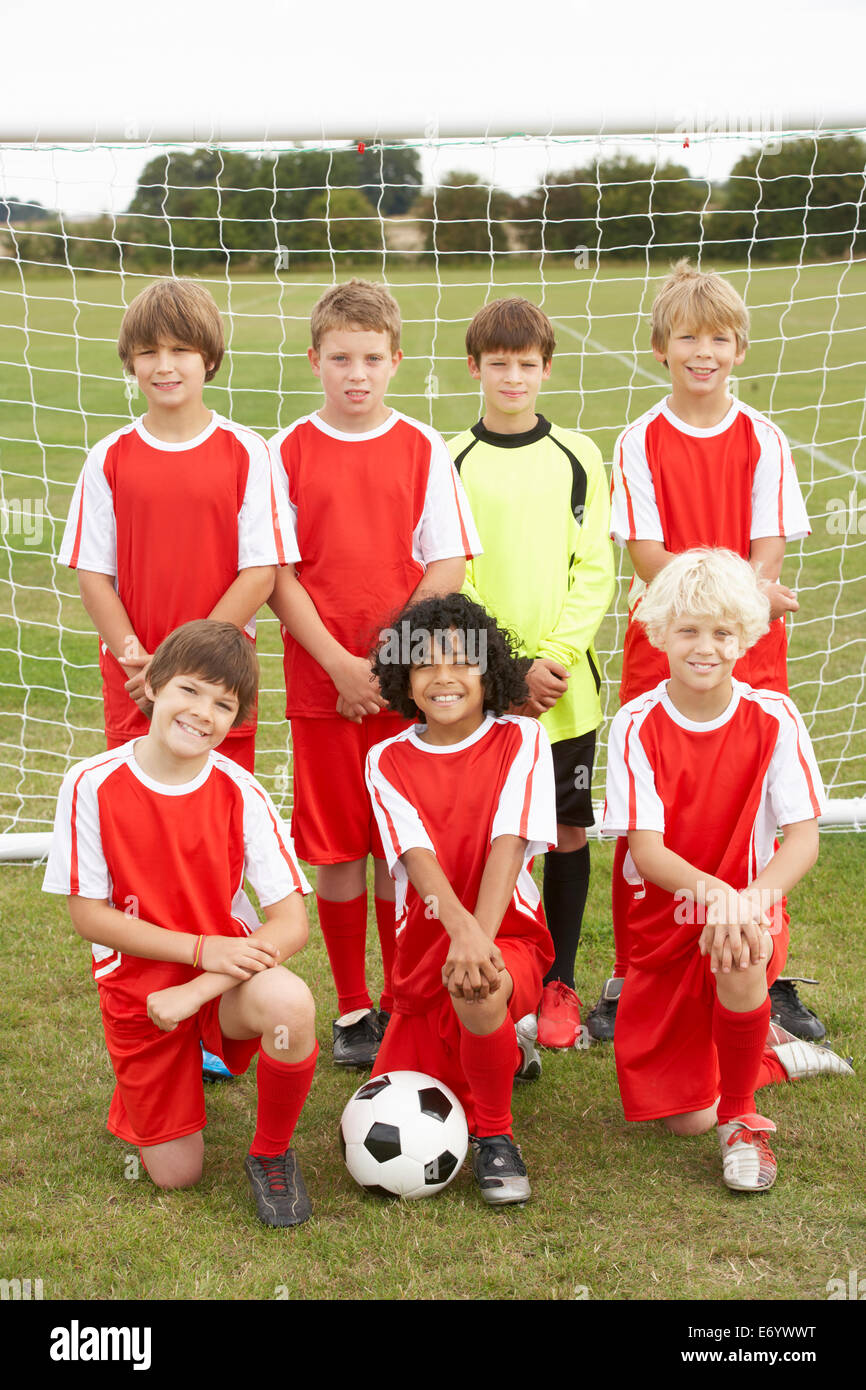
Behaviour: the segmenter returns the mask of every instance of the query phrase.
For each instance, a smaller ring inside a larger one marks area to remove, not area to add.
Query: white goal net
[[[268,436],[320,403],[306,357],[310,308],[327,285],[355,274],[386,282],[402,307],[405,357],[388,398],[394,405],[452,435],[479,418],[479,391],[467,374],[463,341],[468,319],[489,298],[521,293],[541,305],[554,323],[558,351],[539,408],[554,421],[593,436],[609,464],[618,431],[666,393],[666,375],[649,351],[648,308],[671,263],[683,255],[730,276],[752,312],[751,344],[733,389],[787,432],[809,512],[813,534],[789,548],[782,577],[802,603],[789,631],[791,694],[807,721],[838,824],[866,821],[866,662],[866,402],[866,129],[748,132],[684,130],[646,135],[396,140],[323,144],[0,147],[0,832],[49,832],[59,781],[71,762],[103,748],[96,640],[78,597],[75,576],[56,562],[62,528],[86,450],[142,410],[115,354],[122,309],[147,282],[158,275],[195,275],[208,286],[224,313],[229,350],[205,403]],[[291,808],[291,773],[277,623],[265,609],[258,630],[263,677],[256,770],[283,811]],[[598,639],[607,719],[615,713],[630,566],[623,552],[615,601]],[[605,724],[595,776],[595,799],[604,796]]]

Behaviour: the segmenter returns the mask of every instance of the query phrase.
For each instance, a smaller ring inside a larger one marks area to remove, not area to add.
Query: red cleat
[[[564,1050],[572,1048],[580,1035],[580,1001],[574,990],[558,980],[549,982],[544,988],[538,1018],[538,1044],[547,1048]]]

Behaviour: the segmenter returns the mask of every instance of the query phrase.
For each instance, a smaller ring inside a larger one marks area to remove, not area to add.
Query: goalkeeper
[[[480,382],[485,404],[483,419],[449,443],[478,527],[485,553],[468,561],[465,591],[522,640],[521,654],[534,658],[526,678],[531,698],[517,713],[539,717],[552,743],[556,789],[557,847],[545,856],[543,886],[544,909],[556,956],[545,978],[538,1020],[538,1041],[545,1047],[569,1049],[581,1038],[579,1000],[575,992],[575,962],[589,882],[590,858],[585,829],[593,824],[591,786],[596,730],[601,720],[599,667],[592,642],[612,597],[614,582],[607,483],[600,451],[586,436],[561,429],[536,412],[536,398],[551,369],[556,339],[546,314],[524,298],[509,298],[489,303],[472,318],[466,337],[469,373]]]

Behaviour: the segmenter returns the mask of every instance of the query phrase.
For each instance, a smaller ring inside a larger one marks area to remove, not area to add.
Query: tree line
[[[783,141],[745,153],[721,184],[695,178],[681,164],[615,156],[553,174],[529,193],[518,197],[482,184],[476,174],[454,170],[432,191],[423,191],[419,152],[407,145],[327,152],[296,149],[275,156],[208,150],[159,154],[145,166],[127,211],[84,221],[64,219],[32,204],[0,203],[0,219],[10,224],[5,239],[23,260],[150,273],[186,273],[221,263],[234,268],[296,269],[307,263],[332,261],[342,268],[381,262],[396,218],[405,222],[401,256],[462,262],[506,252],[583,260],[646,257],[669,261],[686,254],[712,260],[780,261],[862,254],[866,249],[866,143],[854,136]]]

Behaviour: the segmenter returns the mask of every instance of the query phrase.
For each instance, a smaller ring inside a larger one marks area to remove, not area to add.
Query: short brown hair
[[[716,272],[702,272],[692,266],[686,257],[674,264],[671,273],[663,283],[654,300],[651,313],[653,349],[662,353],[666,350],[676,324],[684,324],[690,329],[708,328],[713,331],[732,331],[735,335],[738,354],[748,347],[749,313],[740,295],[726,279]]]
[[[392,356],[400,350],[401,316],[398,304],[384,285],[355,278],[345,283],[333,286],[322,295],[314,306],[311,316],[311,339],[313,350],[318,351],[324,333],[334,329],[356,329],[389,334]]]
[[[132,372],[134,352],[156,346],[162,340],[174,341],[199,352],[204,360],[206,370],[205,381],[213,380],[221,364],[225,350],[223,323],[218,307],[207,289],[196,281],[185,279],[162,279],[152,284],[135,297],[124,313],[118,341],[118,354],[127,372]]]
[[[160,643],[147,670],[147,681],[155,694],[177,675],[195,676],[212,683],[220,683],[238,698],[239,709],[231,727],[237,727],[245,721],[254,707],[258,690],[259,666],[253,645],[243,632],[232,623],[210,619],[189,621],[177,628]]]
[[[554,333],[550,321],[540,308],[525,298],[514,297],[491,301],[475,314],[469,325],[466,336],[466,352],[479,365],[482,352],[539,350],[545,365],[551,360],[556,346]]]

